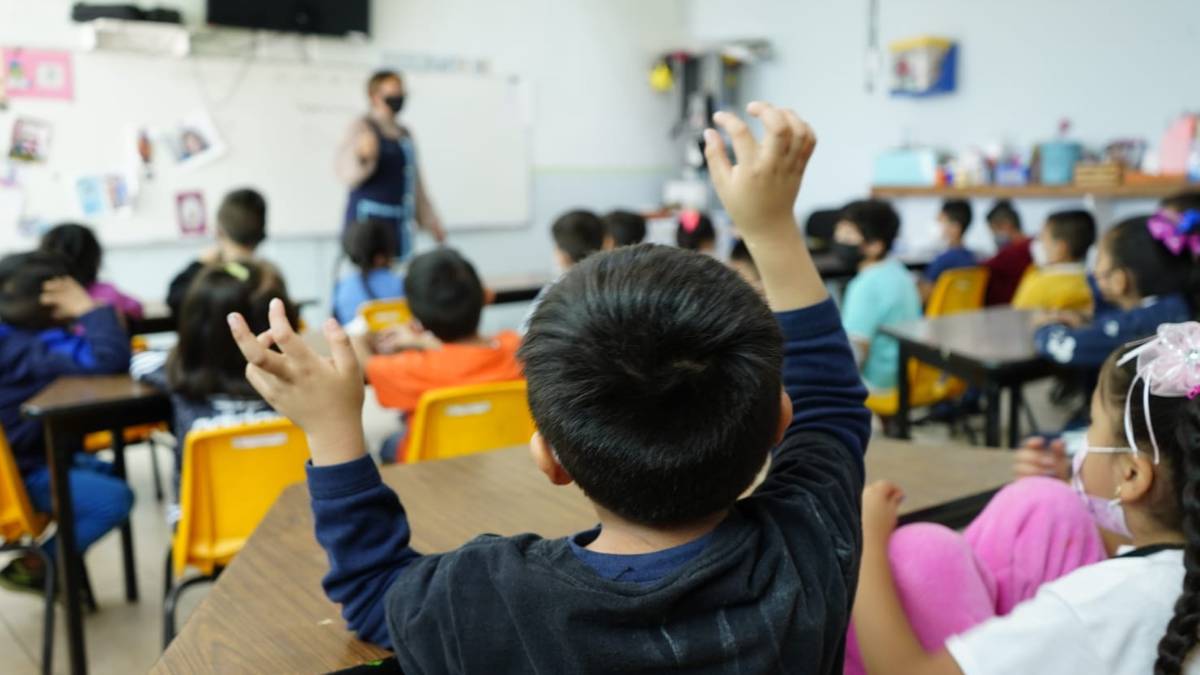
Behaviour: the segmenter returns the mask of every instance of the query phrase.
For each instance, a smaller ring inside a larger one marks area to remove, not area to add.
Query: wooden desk
[[[128,331],[130,335],[142,335],[172,332],[176,331],[176,321],[166,303],[160,301],[144,302],[143,309],[143,317],[139,319],[130,319],[128,323]],[[294,301],[299,311],[303,311],[306,307],[316,305],[318,301],[314,299],[302,299]]]
[[[984,389],[987,410],[985,434],[987,446],[1000,445],[1000,401],[1002,390],[1008,387],[1010,394],[1008,447],[1016,447],[1020,440],[1020,412],[1023,384],[1052,374],[1054,366],[1037,354],[1033,346],[1033,314],[1006,308],[995,308],[886,326],[881,332],[897,339],[900,346],[898,388],[899,401],[898,422],[900,436],[907,439],[909,432],[909,384],[906,365],[910,358],[918,359],[964,379]]]
[[[312,518],[304,485],[288,488],[155,666],[153,674],[321,672],[343,668],[387,655],[383,649],[356,640],[346,629],[337,607],[326,598],[319,583],[329,564],[314,538]],[[533,466],[524,447],[458,459],[384,468],[383,479],[401,495],[413,527],[413,547],[430,552],[450,550],[484,531],[507,535],[531,531],[550,537],[564,536],[594,526],[597,518],[590,504],[576,488],[555,488]],[[867,460],[869,479],[888,478],[901,482],[907,492],[904,520],[947,515],[951,524],[961,524],[975,514],[997,488],[1009,480],[1011,473],[1009,454],[964,446],[922,447],[898,440],[874,439]]]
[[[848,281],[858,273],[857,268],[847,266],[843,261],[834,254],[829,252],[812,252],[812,258],[822,279],[828,282],[832,281],[843,282]],[[910,271],[919,272],[927,268],[931,258],[914,256],[908,257],[903,255],[900,259]]]
[[[170,420],[171,408],[168,396],[154,388],[134,381],[127,375],[61,377],[24,404],[21,410],[26,417],[40,420],[44,426],[48,465],[50,469],[54,514],[57,525],[58,566],[65,597],[69,654],[72,673],[85,673],[87,668],[81,610],[81,581],[80,558],[76,553],[75,523],[68,472],[75,452],[81,448],[83,434],[106,430],[112,433],[116,473],[124,479],[125,473],[123,431],[125,427]],[[127,600],[134,601],[138,596],[136,578],[134,574],[132,533],[127,522],[122,528],[122,538]]]
[[[493,292],[492,304],[500,304],[532,301],[536,297],[543,287],[552,282],[551,278],[543,274],[527,274],[523,275],[512,275],[490,278],[485,280],[485,287]]]

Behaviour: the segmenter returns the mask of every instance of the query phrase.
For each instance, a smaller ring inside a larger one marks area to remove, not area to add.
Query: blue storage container
[[[1055,141],[1041,144],[1039,149],[1040,161],[1040,182],[1045,185],[1067,185],[1072,183],[1073,179],[1074,168],[1082,156],[1082,148],[1079,143],[1064,141]]]

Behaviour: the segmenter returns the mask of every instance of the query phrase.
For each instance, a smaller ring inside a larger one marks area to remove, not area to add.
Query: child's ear
[[[1154,479],[1165,477],[1165,474],[1156,477],[1152,456],[1145,453],[1140,453],[1136,456],[1128,454],[1119,455],[1116,464],[1117,475],[1114,481],[1118,487],[1119,492],[1117,496],[1125,503],[1134,502],[1147,498],[1154,487]]]
[[[785,434],[792,421],[794,410],[791,398],[781,386],[780,395],[780,415],[774,444],[777,445],[782,441]]]
[[[573,480],[559,462],[552,449],[539,432],[535,432],[531,438],[529,446],[531,455],[539,469],[545,474],[552,484],[562,486],[570,484]]]

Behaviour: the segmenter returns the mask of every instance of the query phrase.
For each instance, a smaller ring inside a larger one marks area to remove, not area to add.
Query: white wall
[[[775,59],[751,69],[744,93],[794,107],[814,125],[820,141],[799,202],[802,212],[816,206],[837,205],[868,191],[873,159],[879,151],[908,141],[956,150],[996,140],[1022,147],[1051,137],[1063,116],[1073,121],[1073,135],[1092,146],[1117,137],[1142,137],[1156,144],[1170,119],[1185,110],[1200,110],[1195,64],[1200,63],[1200,4],[1192,0],[973,0],[881,0],[880,39],[883,46],[894,39],[922,34],[943,35],[960,40],[959,91],[947,97],[923,100],[889,99],[884,81],[874,94],[864,93],[864,69],[867,38],[867,0],[687,0],[688,32],[699,41],[743,37],[767,37],[778,51]],[[906,200],[901,205],[907,245],[914,246],[931,235],[937,204],[932,200]],[[1069,205],[1063,202],[1019,201],[1028,229],[1037,230],[1047,210]],[[1119,204],[1114,215],[1150,208],[1153,202]],[[976,225],[972,242],[986,245],[986,230]],[[977,215],[988,204],[976,202]]]
[[[667,135],[673,112],[670,98],[654,95],[644,83],[654,56],[685,41],[682,0],[513,0],[503,3],[483,3],[466,0],[374,0],[373,5],[373,38],[364,49],[323,40],[310,43],[319,58],[378,58],[389,53],[427,53],[489,60],[496,72],[520,75],[532,84],[534,190],[531,226],[525,229],[453,233],[451,243],[475,261],[485,275],[548,271],[550,264],[549,224],[559,212],[578,206],[606,209],[621,205],[639,207],[657,204],[662,180],[673,172],[674,152]],[[75,47],[77,33],[69,21],[70,0],[0,0],[0,45],[39,47]],[[107,251],[104,276],[144,297],[161,297],[171,274],[194,256],[202,244],[184,243]],[[319,298],[325,308],[337,249],[333,223],[329,237],[268,242],[263,253],[281,265],[296,297]],[[204,0],[159,3],[182,8],[190,25],[202,20]],[[300,41],[276,40],[280,53],[296,53]],[[472,159],[462,148],[424,148],[423,152],[458,152],[466,163]]]

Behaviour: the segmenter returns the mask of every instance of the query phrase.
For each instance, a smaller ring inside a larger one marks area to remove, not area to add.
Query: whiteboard
[[[365,80],[372,69],[368,66],[195,57],[183,59],[103,52],[74,53],[74,101],[16,99],[0,115],[0,148],[7,152],[13,122],[21,116],[49,122],[53,129],[46,163],[15,165],[26,218],[50,222],[84,218],[75,187],[78,176],[117,173],[137,173],[136,129],[146,127],[157,142],[158,130],[177,129],[182,119],[206,111],[227,149],[222,156],[201,166],[177,166],[164,143],[155,142],[152,177],[140,180],[133,208],[86,219],[108,246],[178,241],[182,238],[176,213],[176,194],[198,190],[204,194],[210,234],[220,199],[227,190],[252,185],[267,196],[269,237],[331,236],[339,233],[348,190],[333,174],[336,149],[354,118],[366,111]],[[405,75],[411,90],[403,119],[416,138],[418,158],[432,201],[448,228],[511,227],[529,223],[531,198],[530,137],[523,84],[510,78],[472,74],[417,73]],[[6,228],[0,232],[0,248],[10,250],[30,246],[33,235]]]

